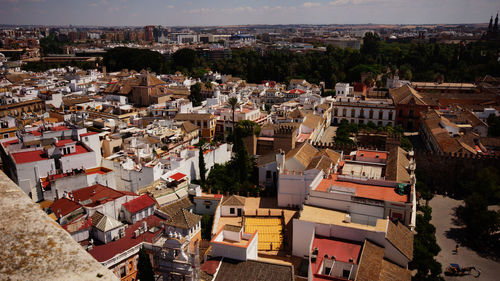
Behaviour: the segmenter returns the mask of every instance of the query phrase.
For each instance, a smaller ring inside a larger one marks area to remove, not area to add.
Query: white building
[[[344,97],[342,96],[336,98],[336,100],[333,104],[333,109],[331,112],[331,118],[332,124],[337,124],[344,120],[346,120],[351,123],[362,124],[367,124],[372,121],[375,125],[380,126],[395,125],[396,111],[393,101],[390,99],[363,99],[352,96],[348,96]]]
[[[228,258],[240,261],[253,260],[258,260],[258,233],[257,229],[254,233],[247,233],[243,232],[243,227],[239,226],[226,224],[217,234],[215,234],[210,242],[211,246],[211,257],[221,257]]]

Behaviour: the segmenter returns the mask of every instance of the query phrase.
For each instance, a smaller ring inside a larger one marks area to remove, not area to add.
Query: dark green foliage
[[[470,195],[465,198],[465,206],[458,207],[457,214],[459,218],[465,225],[470,238],[480,238],[487,241],[492,233],[500,229],[500,215],[496,212],[492,211],[488,211],[488,205],[499,204],[500,202],[500,179],[497,168],[489,167],[479,171],[473,181],[466,182],[463,186],[463,189]]]
[[[416,229],[417,235],[414,236],[414,252],[413,259],[409,264],[409,269],[415,270],[416,268],[417,272],[411,279],[415,281],[429,281],[434,280],[439,281],[444,280],[439,276],[442,271],[441,264],[435,260],[435,257],[441,250],[437,243],[435,235],[436,229],[430,222],[432,215],[432,208],[428,206],[421,207],[422,214],[417,215]]]
[[[401,135],[401,142],[400,147],[405,150],[407,151],[411,151],[413,149],[413,145],[407,137],[403,135]]]
[[[494,114],[490,114],[487,119],[487,123],[489,127],[488,130],[488,135],[492,137],[496,137],[500,136],[500,117],[495,116]]]
[[[348,121],[344,119],[340,123],[339,127],[337,128],[336,135],[334,138],[335,143],[340,144],[344,144],[349,145],[354,144],[354,142],[351,138],[350,140],[351,134],[354,134],[358,132],[358,127],[357,125],[353,123],[349,123]]]
[[[40,47],[42,55],[53,54],[61,54],[65,53],[63,48],[64,44],[69,43],[66,41],[60,41],[52,34],[48,36],[40,39]]]
[[[204,159],[204,150],[203,145],[204,147],[204,142],[201,142],[197,145],[199,145],[199,163],[200,179],[202,186],[205,182],[206,178],[206,171],[207,173],[206,165]]]
[[[238,122],[233,135],[233,156],[230,161],[224,164],[215,164],[210,171],[205,185],[215,191],[219,191],[222,193],[229,192],[233,194],[239,192],[243,194],[247,192],[255,196],[261,190],[255,186],[258,184],[258,178],[255,160],[253,156],[249,155],[245,145],[244,146],[243,138],[252,134],[253,134],[258,126],[251,127],[250,125],[257,125],[253,123],[249,124],[246,122]]]
[[[264,80],[272,80],[280,82],[287,82],[292,78],[303,78],[313,83],[325,82],[327,88],[332,88],[336,82],[351,82],[359,81],[361,72],[371,72],[375,74],[384,73],[389,67],[394,75],[398,69],[400,78],[421,81],[433,81],[442,77],[447,82],[473,82],[477,77],[487,75],[500,76],[500,63],[497,59],[497,54],[500,50],[500,43],[479,41],[465,45],[453,44],[417,43],[388,43],[380,40],[376,34],[367,33],[360,51],[349,49],[341,49],[329,45],[325,52],[294,53],[284,50],[269,51],[262,55],[252,49],[233,49],[231,57],[212,61],[205,60],[200,53],[189,49],[182,49],[173,54],[170,61],[157,52],[137,49],[129,49],[125,52],[115,49],[128,49],[126,48],[116,48],[109,51],[105,56],[104,64],[113,72],[125,68],[139,70],[149,68],[158,73],[172,73],[179,70],[186,74],[199,78],[205,73],[207,68],[240,77],[251,83],[259,83]]]
[[[145,49],[137,49],[122,47],[119,47],[108,50],[104,56],[103,62],[109,71],[118,71],[125,69],[140,71],[144,69],[149,69],[156,73],[165,73],[169,71],[166,59],[163,55],[158,52]]]
[[[461,206],[457,211],[457,214],[462,222],[466,225],[467,233],[471,239],[477,239],[485,241],[489,240],[491,234],[500,229],[500,217],[498,213],[494,211],[490,211],[487,209],[488,205],[487,197],[479,193],[474,193],[465,199],[465,206]]]
[[[201,223],[201,233],[202,239],[209,240],[212,238],[211,235],[212,228],[213,224],[213,216],[211,215],[205,214],[202,216]]]
[[[138,271],[137,276],[137,280],[142,281],[154,281],[154,273],[152,267],[151,261],[144,247],[142,247],[139,252],[139,258],[137,268]]]
[[[189,100],[192,102],[193,106],[200,106],[203,100],[204,100],[202,95],[201,92],[202,84],[198,82],[190,87],[190,91]]]

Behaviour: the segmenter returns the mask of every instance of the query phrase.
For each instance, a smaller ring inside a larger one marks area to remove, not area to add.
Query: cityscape
[[[473,5],[464,0],[448,1],[342,0],[309,2],[285,1],[158,1],[104,0],[100,1],[0,0],[0,245],[0,280],[227,281],[231,280],[316,281],[411,281],[497,280],[500,273],[500,53],[499,2],[479,0]]]

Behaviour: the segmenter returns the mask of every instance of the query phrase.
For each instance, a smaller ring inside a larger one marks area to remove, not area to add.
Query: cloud
[[[317,2],[305,2],[301,5],[305,8],[309,8],[321,6],[321,3]]]
[[[188,11],[189,14],[207,14],[215,12],[217,10],[214,8],[200,8],[196,9],[193,9]]]
[[[388,2],[388,0],[334,0],[329,2],[329,5],[333,6],[337,6],[352,5],[362,5],[366,4],[383,3]]]
[[[244,7],[227,8],[221,9],[222,12],[229,13],[233,13],[250,12],[256,12],[257,10],[255,8],[248,6]]]

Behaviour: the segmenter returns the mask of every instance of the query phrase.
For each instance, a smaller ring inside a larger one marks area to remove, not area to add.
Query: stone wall
[[[496,157],[469,155],[471,154],[440,154],[424,151],[415,151],[415,158],[417,166],[417,179],[423,182],[433,190],[442,193],[446,192],[451,195],[455,195],[460,197],[465,195],[462,187],[465,182],[473,181],[479,171],[488,167],[500,167],[500,158]]]

